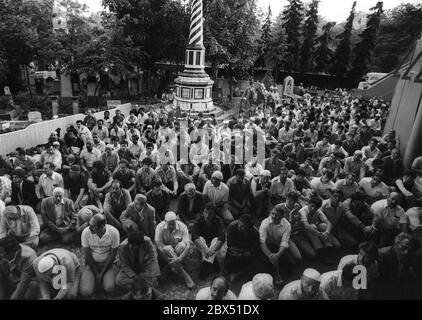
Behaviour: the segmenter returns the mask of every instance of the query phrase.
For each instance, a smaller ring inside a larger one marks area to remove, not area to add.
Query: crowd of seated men
[[[196,273],[191,273],[193,256],[199,257],[198,279],[212,278],[210,286],[198,290],[197,299],[293,299],[339,299],[422,298],[422,157],[416,158],[410,169],[404,169],[395,131],[381,135],[389,105],[378,99],[360,99],[345,95],[333,98],[308,96],[295,102],[273,101],[267,105],[253,105],[239,116],[220,122],[213,118],[188,119],[186,127],[163,107],[158,110],[135,107],[126,118],[118,109],[113,116],[108,110],[100,120],[89,111],[85,118],[70,126],[61,139],[59,132],[52,132],[36,155],[18,147],[15,153],[0,158],[0,299],[68,299],[96,297],[135,299],[160,299],[164,296],[160,284],[172,274],[181,279],[189,290],[195,288]],[[230,290],[230,285],[239,275],[253,280],[244,284],[238,297]],[[356,266],[363,266],[368,273],[364,286],[356,289]],[[307,266],[300,280],[286,283],[283,279],[303,264]],[[66,285],[57,289],[55,278],[57,266],[66,268]],[[318,261],[338,269],[321,274],[311,266]],[[356,253],[333,261],[345,249]],[[259,154],[257,141],[263,141],[263,154]],[[83,260],[77,257],[73,249],[81,249]]]

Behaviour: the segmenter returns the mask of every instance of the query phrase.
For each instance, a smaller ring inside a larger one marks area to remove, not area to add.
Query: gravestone
[[[60,105],[63,113],[63,110],[70,110],[72,106],[72,100],[73,94],[72,90],[71,75],[62,71],[61,74],[61,88],[60,101]],[[57,113],[55,114],[58,114],[58,110],[57,108]],[[53,115],[55,115],[54,112]]]
[[[58,115],[59,107],[58,102],[58,98],[56,97],[52,97],[52,115],[54,116]]]
[[[283,95],[288,96],[293,96],[294,92],[293,93],[294,87],[294,81],[293,77],[289,76],[288,76],[284,79],[283,84]]]
[[[79,114],[79,97],[73,97],[72,100],[72,111],[74,115],[77,114]]]
[[[10,88],[7,86],[5,86],[4,89],[4,93],[6,96],[10,96],[11,94]]]

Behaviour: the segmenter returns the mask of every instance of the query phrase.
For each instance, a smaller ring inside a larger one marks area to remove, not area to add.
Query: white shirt
[[[92,257],[95,262],[102,263],[106,261],[112,249],[118,248],[120,244],[120,235],[118,230],[113,226],[106,224],[106,231],[100,239],[97,234],[93,234],[88,227],[83,230],[81,237],[81,243],[82,247],[86,248],[90,248],[92,253]]]

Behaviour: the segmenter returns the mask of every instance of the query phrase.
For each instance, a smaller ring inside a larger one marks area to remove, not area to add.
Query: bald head
[[[221,276],[216,276],[212,281],[210,291],[211,299],[214,300],[223,300],[224,297],[227,293],[229,289],[229,285],[228,281],[225,277],[220,275]]]
[[[106,217],[102,214],[98,213],[100,214],[96,214],[90,219],[89,226],[90,229],[93,234],[97,234],[102,233],[105,228],[106,224]]]
[[[394,208],[398,206],[402,199],[402,195],[396,192],[391,192],[387,200],[387,202],[390,208]]]

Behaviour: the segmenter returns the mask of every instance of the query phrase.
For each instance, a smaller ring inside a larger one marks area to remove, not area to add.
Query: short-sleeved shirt
[[[49,178],[46,174],[42,174],[39,180],[39,184],[45,196],[49,197],[53,195],[53,190],[57,187],[63,187],[63,180],[62,175],[56,172],[53,172],[52,176]]]
[[[364,189],[365,192],[369,197],[374,198],[378,198],[387,197],[389,194],[389,189],[387,185],[383,182],[382,182],[375,186],[372,186],[371,183],[372,178],[370,177],[365,177],[367,178],[362,178],[360,182],[359,181],[359,186]]]
[[[295,190],[293,181],[289,178],[287,178],[285,183],[284,184],[280,181],[280,177],[275,177],[271,182],[271,186],[270,191],[271,195],[274,195],[282,197],[284,199],[287,197],[288,193]]]
[[[282,218],[280,224],[274,225],[272,217],[266,217],[261,223],[259,230],[260,238],[260,242],[263,243],[269,242],[277,246],[287,248],[289,247],[289,243],[291,230],[291,226],[289,222],[284,218]]]
[[[120,235],[118,230],[114,227],[110,225],[106,224],[106,231],[104,235],[100,238],[97,234],[93,234],[88,227],[83,230],[81,237],[81,241],[82,247],[91,249],[92,255],[93,260],[98,263],[102,263],[106,261],[112,249],[118,248],[120,243]]]
[[[84,163],[87,168],[92,168],[95,161],[97,161],[101,160],[101,153],[99,149],[93,148],[91,152],[89,152],[85,147],[81,152],[80,156]]]
[[[165,246],[169,245],[175,247],[179,242],[183,242],[187,245],[190,241],[188,227],[181,221],[176,221],[176,228],[172,231],[169,230],[167,226],[166,221],[162,221],[157,225],[156,230],[155,237],[155,241],[157,244],[161,244]]]
[[[74,195],[79,195],[81,189],[85,189],[86,192],[87,188],[87,180],[88,180],[86,175],[83,171],[78,177],[72,178],[70,176],[66,179],[64,189],[69,189],[71,194]]]
[[[383,227],[390,229],[399,229],[400,224],[407,224],[407,218],[403,209],[401,206],[397,206],[394,208],[389,207],[386,199],[376,201],[371,207],[374,213],[374,221],[378,221]]]
[[[226,202],[228,201],[229,193],[229,189],[226,184],[225,185],[222,181],[219,186],[220,187],[215,187],[211,182],[209,179],[205,184],[203,191],[203,195],[207,196],[211,202],[217,202],[221,201]]]
[[[318,210],[312,214],[310,214],[309,210],[309,206],[305,206],[300,210],[299,211],[302,223],[317,224],[328,221],[328,220],[324,213],[320,210]]]
[[[329,183],[324,183],[322,182],[320,177],[316,178],[313,178],[310,183],[311,185],[312,190],[313,190],[319,194],[319,195],[325,199],[327,199],[329,198],[331,194],[330,190],[334,190],[335,186],[333,182],[331,181],[327,182]]]

